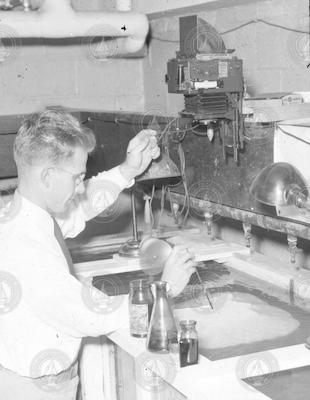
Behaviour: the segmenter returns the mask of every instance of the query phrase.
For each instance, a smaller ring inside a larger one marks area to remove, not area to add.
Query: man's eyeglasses
[[[77,187],[83,182],[85,178],[86,172],[81,172],[83,173],[76,174],[70,171],[57,167],[55,168],[61,171],[69,174],[72,175],[74,182],[75,186]]]

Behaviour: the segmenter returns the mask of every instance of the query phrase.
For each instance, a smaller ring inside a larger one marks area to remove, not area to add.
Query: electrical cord
[[[226,31],[218,33],[220,34],[218,35],[225,35],[232,32],[236,31],[246,26],[256,23],[262,23],[270,26],[289,31],[298,33],[302,33],[309,34],[309,32],[307,31],[296,29],[281,25],[261,19],[254,19],[242,24],[237,26]],[[174,40],[164,39],[156,36],[152,36],[152,39],[165,42],[179,42],[179,40]]]
[[[307,141],[292,134],[286,131],[280,127],[281,126],[277,124],[277,128],[283,133],[291,137],[295,138],[295,139],[300,141],[308,145],[310,145],[310,142],[307,142]]]
[[[148,126],[151,125],[150,122],[146,123],[138,123],[135,121],[122,120],[122,119],[115,118],[114,122],[117,124],[122,124],[135,125],[139,125],[143,126],[144,125]],[[168,123],[164,122],[161,122],[156,120],[156,124],[160,125],[164,125]],[[114,121],[109,121],[112,122]]]
[[[139,124],[135,121],[131,121],[119,119],[116,117],[113,121],[112,119],[108,119],[92,117],[88,117],[87,119],[81,122],[81,124],[84,124],[88,122],[94,121],[98,121],[114,123],[119,124],[138,125]],[[157,121],[155,122],[159,125],[166,125],[162,132],[160,134],[158,138],[158,140],[159,144],[161,140],[163,140],[168,130],[169,130],[170,133],[181,133],[182,131],[181,129],[177,129],[173,130],[169,129],[172,124],[177,121],[178,117],[175,117],[167,123],[167,122],[162,121]],[[196,125],[183,131],[183,135],[179,138],[171,140],[175,143],[180,143],[178,142],[183,141],[187,133],[192,131],[194,133],[198,135],[200,134],[193,131],[195,129],[201,125],[199,124]],[[150,122],[144,124],[140,123],[141,127],[142,126],[144,125],[149,126]],[[200,135],[203,136],[207,136],[205,135]]]
[[[160,211],[157,223],[157,230],[161,229],[160,228],[160,223],[162,216],[164,208],[165,202],[165,197],[167,186],[163,185],[161,189],[161,196],[160,207]]]
[[[189,214],[190,206],[190,198],[187,184],[186,171],[186,167],[185,156],[183,148],[181,143],[179,143],[178,150],[179,157],[180,159],[181,169],[181,173],[185,194],[182,209],[179,214],[182,215],[186,207],[186,211],[183,219],[180,225],[180,226],[184,226],[185,223]]]
[[[298,33],[304,33],[309,34],[309,32],[301,30],[288,27],[271,22],[263,20],[264,19],[253,19],[244,24],[243,24],[231,29],[220,33],[222,35],[233,32],[240,29],[245,26],[255,23],[263,23],[267,25],[286,30]]]
[[[150,209],[151,223],[151,227],[153,231],[155,221],[152,207],[152,203],[154,198],[155,190],[155,184],[152,185],[152,190],[150,202]]]
[[[151,36],[151,40],[152,39],[159,41],[166,42],[175,43],[179,43],[179,40],[173,40],[165,39],[155,36]]]

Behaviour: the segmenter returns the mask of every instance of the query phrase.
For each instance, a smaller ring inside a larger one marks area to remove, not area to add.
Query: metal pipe
[[[265,229],[271,230],[283,233],[310,240],[310,231],[309,227],[302,223],[296,222],[282,218],[281,219],[263,215],[248,211],[238,209],[224,205],[215,203],[205,200],[190,197],[190,204],[197,209],[205,210],[207,208],[211,210],[214,214],[240,221],[247,221],[247,223],[261,227]],[[184,199],[184,195],[171,192],[172,201],[183,204]]]
[[[90,12],[75,11],[72,7],[70,0],[45,0],[41,7],[37,11],[26,12],[22,11],[0,12],[0,17],[1,25],[10,27],[10,31],[15,31],[17,37],[35,37],[54,38],[77,37],[87,37],[102,36],[115,37],[115,46],[118,50],[118,54],[134,52],[139,50],[143,47],[148,30],[148,21],[146,16],[142,14],[131,12]],[[1,38],[7,37],[4,29],[1,30]]]
[[[134,241],[138,241],[137,220],[136,217],[135,197],[134,190],[132,190],[131,193],[131,199],[132,215],[133,229],[133,233]]]

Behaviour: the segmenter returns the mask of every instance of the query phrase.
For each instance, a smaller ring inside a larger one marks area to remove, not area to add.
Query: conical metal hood
[[[306,187],[306,183],[303,177],[297,169],[288,163],[283,162],[279,162],[267,166],[259,173],[253,181],[250,187],[250,194],[257,200],[267,205],[276,206],[286,205],[290,203],[290,198],[292,193],[297,193],[302,194],[305,198],[308,197],[308,191]]]

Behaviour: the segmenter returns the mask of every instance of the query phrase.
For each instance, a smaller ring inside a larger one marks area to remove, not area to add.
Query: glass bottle
[[[130,328],[130,332],[131,336],[138,337],[142,338],[147,336],[148,328],[152,310],[153,304],[153,296],[151,291],[150,284],[147,279],[138,279],[130,282],[129,308]]]
[[[180,367],[183,367],[199,363],[198,362],[198,335],[195,327],[197,322],[193,320],[181,320],[180,323],[180,328],[181,328],[179,340],[179,349],[180,363]]]
[[[153,284],[155,288],[155,300],[152,312],[151,319],[148,331],[147,342],[147,349],[154,352],[168,353],[177,343],[178,332],[172,311],[169,304],[167,296],[167,282],[163,281],[155,281]]]

